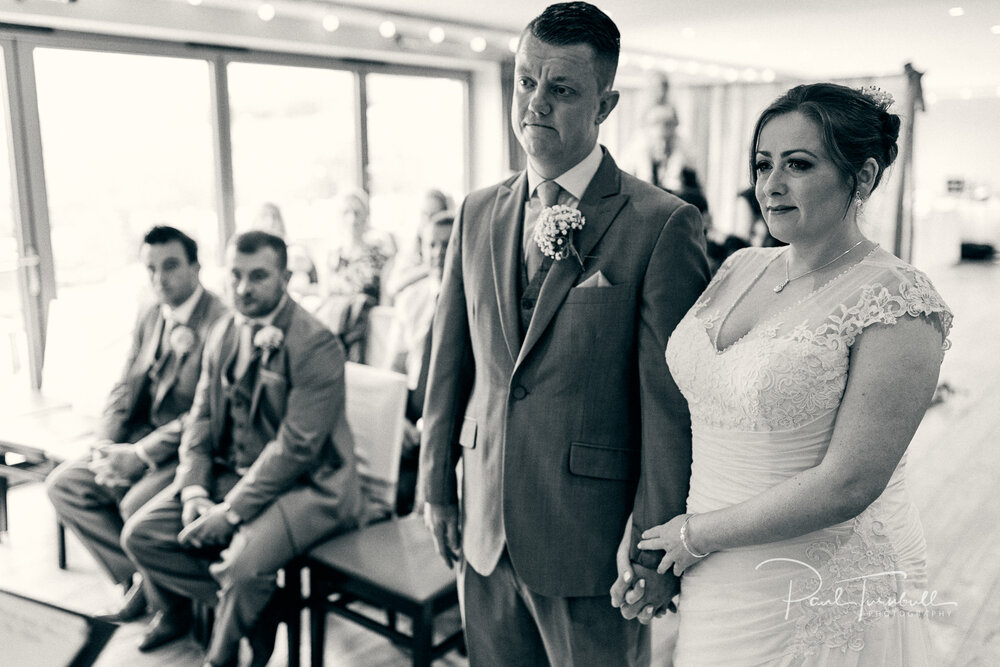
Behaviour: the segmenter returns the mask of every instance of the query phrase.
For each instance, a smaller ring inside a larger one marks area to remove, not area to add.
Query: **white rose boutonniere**
[[[557,261],[562,260],[572,254],[583,268],[583,260],[573,245],[570,233],[574,230],[581,230],[585,223],[585,219],[578,209],[563,205],[555,205],[543,209],[536,223],[533,238],[543,254]]]
[[[254,346],[261,349],[263,353],[263,362],[267,363],[271,356],[281,345],[283,341],[283,331],[277,327],[272,325],[268,325],[260,329],[255,335],[253,341]]]
[[[190,352],[197,342],[197,337],[194,331],[189,327],[185,325],[175,325],[170,332],[169,337],[169,345],[178,357],[182,357]]]

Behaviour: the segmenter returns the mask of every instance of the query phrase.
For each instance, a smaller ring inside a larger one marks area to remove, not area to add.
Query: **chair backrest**
[[[383,369],[392,369],[400,350],[404,348],[401,326],[393,307],[389,306],[375,306],[370,310],[366,346],[366,361],[369,365]]]
[[[395,508],[404,430],[407,395],[406,375],[348,361],[345,370],[346,398],[346,417],[354,437],[359,473],[362,478],[366,499],[372,505],[373,514],[385,516],[392,513]]]

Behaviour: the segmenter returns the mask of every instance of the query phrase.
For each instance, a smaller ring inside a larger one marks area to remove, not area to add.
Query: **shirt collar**
[[[594,148],[584,159],[568,170],[554,179],[562,188],[578,201],[582,200],[583,195],[600,166],[603,156],[601,145],[596,142]],[[527,167],[528,189],[529,197],[534,193],[538,184],[545,180],[532,167],[529,162]]]
[[[187,325],[198,302],[204,292],[203,286],[198,285],[193,293],[187,300],[177,307],[172,307],[164,303],[160,305],[161,313],[165,320],[174,322],[176,324]]]
[[[252,325],[257,324],[263,327],[272,325],[278,314],[286,304],[289,298],[286,292],[281,299],[276,307],[269,313],[263,316],[250,318],[238,312],[235,316],[236,323],[240,325],[247,323]]]

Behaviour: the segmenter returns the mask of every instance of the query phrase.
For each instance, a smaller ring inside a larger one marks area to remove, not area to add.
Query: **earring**
[[[864,199],[859,188],[855,193],[855,200],[857,208],[861,208],[864,203]]]

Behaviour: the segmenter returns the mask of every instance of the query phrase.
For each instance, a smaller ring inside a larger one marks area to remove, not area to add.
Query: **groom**
[[[420,469],[426,520],[445,559],[460,561],[459,581],[471,665],[566,664],[643,664],[649,660],[648,627],[627,621],[610,604],[607,590],[616,577],[616,552],[631,513],[634,525],[626,538],[635,574],[647,581],[641,604],[659,611],[676,591],[676,580],[654,573],[658,556],[639,556],[634,546],[641,531],[683,511],[690,469],[690,427],[686,404],[670,377],[663,354],[672,329],[704,288],[708,277],[701,220],[695,208],[620,171],[611,157],[597,142],[599,127],[619,101],[612,87],[619,53],[619,32],[611,19],[591,4],[576,2],[551,5],[524,29],[516,56],[512,118],[514,130],[528,157],[527,172],[467,196],[452,234],[435,321]],[[564,205],[558,216],[584,225],[565,238],[552,231],[552,204]],[[540,236],[560,249],[558,259],[543,255],[532,234],[540,217]],[[455,468],[460,459],[463,472],[459,486]]]

